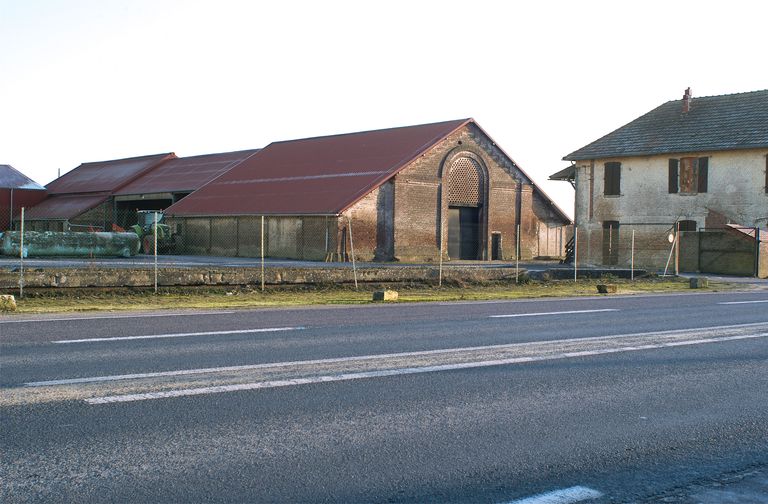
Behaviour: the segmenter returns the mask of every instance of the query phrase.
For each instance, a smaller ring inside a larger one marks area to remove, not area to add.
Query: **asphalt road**
[[[0,319],[0,502],[508,502],[545,492],[565,491],[563,502],[679,502],[744,474],[760,474],[768,465],[768,293],[762,292],[427,304],[215,312]]]

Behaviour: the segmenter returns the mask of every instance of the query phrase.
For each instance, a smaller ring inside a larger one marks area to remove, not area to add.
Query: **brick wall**
[[[471,125],[451,135],[418,158],[394,177],[394,181],[371,193],[345,213],[344,218],[351,217],[357,259],[366,260],[439,261],[442,240],[443,259],[448,259],[447,252],[448,229],[447,171],[454,159],[464,156],[473,158],[482,166],[485,175],[483,197],[484,203],[480,213],[481,258],[490,260],[493,233],[501,237],[502,259],[515,259],[519,208],[521,229],[521,259],[528,259],[541,255],[540,230],[566,225],[553,210],[550,202],[534,191],[533,187],[490,140],[477,128]],[[554,244],[546,243],[547,255],[554,255],[551,250],[562,248],[559,241]]]

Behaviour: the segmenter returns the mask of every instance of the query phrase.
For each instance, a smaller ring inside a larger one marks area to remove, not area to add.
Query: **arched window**
[[[478,163],[474,159],[467,157],[460,157],[452,163],[449,171],[448,182],[448,202],[449,206],[482,206],[483,200],[483,178],[481,168]]]

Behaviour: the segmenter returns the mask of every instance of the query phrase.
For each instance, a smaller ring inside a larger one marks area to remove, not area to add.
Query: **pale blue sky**
[[[568,212],[572,214],[572,190],[568,184],[547,182],[548,175],[568,165],[561,157],[669,100],[681,99],[685,87],[692,86],[694,97],[768,88],[765,28],[768,1],[690,2],[552,1],[548,2],[456,1],[284,1],[280,2],[164,0],[0,0],[0,163],[11,164],[43,185],[84,162],[173,151],[182,156],[266,146],[272,141],[472,117]]]

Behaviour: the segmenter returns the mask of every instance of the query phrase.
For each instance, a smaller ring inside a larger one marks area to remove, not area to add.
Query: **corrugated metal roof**
[[[106,201],[110,197],[109,193],[101,193],[97,194],[89,193],[91,194],[59,195],[50,195],[40,203],[30,208],[26,211],[25,218],[29,220],[43,219],[60,220],[71,219],[93,208]]]
[[[0,188],[7,189],[41,190],[45,191],[45,188],[32,180],[11,166],[10,165],[0,164]]]
[[[48,184],[47,188],[50,194],[109,192],[115,191],[164,161],[176,158],[174,153],[160,154],[99,162],[83,163],[75,169]]]
[[[412,160],[457,129],[473,121],[469,119],[458,120],[429,124],[272,143],[205,186],[168,208],[166,212],[172,215],[256,215],[262,214],[287,215],[338,214],[394,175]]]
[[[670,101],[618,129],[563,158],[569,161],[673,153],[717,151],[768,147],[768,89],[752,92],[695,98],[691,99],[689,112],[683,113],[683,100]]]
[[[147,173],[115,192],[115,195],[133,195],[166,192],[190,192],[198,189],[242,161],[256,153],[259,149],[177,158],[166,161]]]

